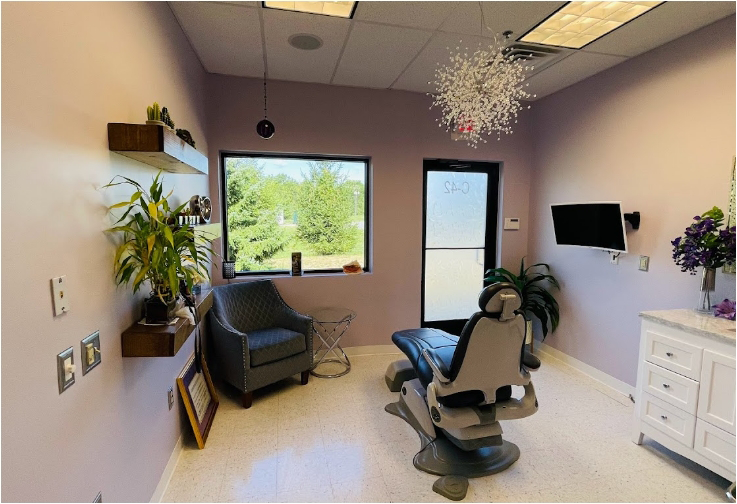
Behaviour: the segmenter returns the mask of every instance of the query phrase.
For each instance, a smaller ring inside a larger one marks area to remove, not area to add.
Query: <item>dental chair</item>
[[[480,311],[471,316],[458,337],[436,329],[427,328],[406,330],[393,333],[392,340],[408,359],[391,363],[384,377],[391,392],[400,392],[398,401],[387,405],[385,410],[407,421],[419,434],[422,445],[413,462],[418,469],[441,476],[453,475],[468,478],[480,477],[505,470],[520,457],[517,445],[502,439],[501,421],[521,419],[536,413],[538,405],[529,373],[540,367],[540,360],[524,349],[526,325],[524,316],[519,312],[522,300],[520,291],[512,283],[496,283],[485,288],[479,295]],[[524,387],[524,395],[520,398],[513,397],[512,386]]]

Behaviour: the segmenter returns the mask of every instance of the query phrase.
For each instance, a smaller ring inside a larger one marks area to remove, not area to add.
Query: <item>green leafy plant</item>
[[[172,210],[168,201],[173,191],[162,197],[163,189],[161,171],[154,178],[148,191],[137,182],[127,177],[115,176],[105,188],[123,184],[131,186],[135,191],[129,199],[110,206],[109,210],[125,209],[123,214],[106,233],[122,233],[122,241],[115,252],[114,269],[116,284],[121,285],[132,282],[133,291],[137,292],[146,281],[150,282],[152,293],[166,304],[178,296],[181,278],[190,290],[199,279],[209,278],[208,265],[211,261],[210,254],[214,254],[207,237],[186,226],[180,227],[176,226],[177,217],[189,203],[189,200]]]
[[[531,320],[533,316],[540,320],[542,328],[544,340],[549,331],[553,332],[557,329],[559,322],[559,305],[547,287],[553,287],[560,289],[559,283],[549,272],[549,265],[544,263],[535,264],[526,268],[524,257],[521,262],[519,274],[517,275],[503,268],[497,268],[487,271],[485,281],[490,282],[509,282],[515,285],[520,291],[522,295],[522,304],[520,309],[527,320]]]
[[[148,120],[152,120],[161,121],[161,110],[158,103],[154,102],[153,106],[148,106],[147,109],[147,114]]]

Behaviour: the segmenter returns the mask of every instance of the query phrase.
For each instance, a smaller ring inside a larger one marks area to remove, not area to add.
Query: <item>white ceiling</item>
[[[483,2],[484,28],[478,2],[461,2],[359,1],[353,20],[263,8],[260,2],[184,2],[168,2],[206,70],[211,73],[262,78],[265,70],[269,79],[424,92],[432,91],[431,82],[438,63],[446,61],[451,50],[487,43],[494,32],[512,30],[516,40],[566,2],[523,1]],[[565,50],[559,56],[541,64],[529,78],[529,90],[540,98],[736,12],[734,2],[701,1],[685,2],[667,2],[578,51]],[[299,33],[314,34],[323,41],[323,47],[313,51],[296,49],[288,44],[288,37]]]

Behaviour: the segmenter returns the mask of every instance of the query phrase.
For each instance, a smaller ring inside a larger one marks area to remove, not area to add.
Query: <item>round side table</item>
[[[351,368],[351,363],[339,343],[350,326],[351,322],[356,318],[356,313],[350,309],[342,308],[323,308],[310,313],[313,318],[313,324],[314,332],[322,342],[313,355],[314,363],[310,372],[314,376],[322,378],[335,378],[347,374]],[[315,371],[319,365],[329,362],[341,364],[344,369],[338,373],[330,374],[323,374]],[[335,357],[327,357],[330,353]]]

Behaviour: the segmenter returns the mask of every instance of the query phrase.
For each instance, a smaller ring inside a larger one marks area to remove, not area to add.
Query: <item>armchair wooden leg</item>
[[[301,372],[301,385],[307,385],[308,383],[310,372],[308,369],[307,371],[305,371]]]
[[[253,392],[246,392],[242,394],[242,404],[245,409],[249,409],[252,405],[253,397]]]

